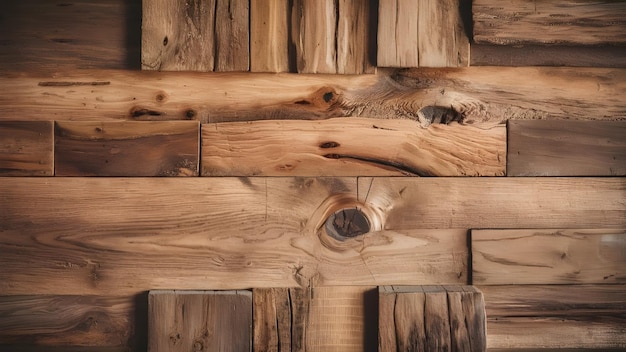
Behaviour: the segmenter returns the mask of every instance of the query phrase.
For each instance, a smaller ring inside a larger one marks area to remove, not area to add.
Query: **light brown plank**
[[[613,1],[592,1],[558,0],[528,1],[520,0],[510,1],[505,4],[496,0],[477,0],[473,3],[474,39],[477,43],[512,44],[580,44],[587,45],[610,44],[626,44],[624,33],[626,29],[626,2],[621,0]]]
[[[252,293],[248,291],[149,291],[148,352],[167,351],[251,351],[252,323]]]
[[[419,11],[418,24],[418,45],[419,67],[461,67],[468,66],[470,61],[470,52],[469,39],[466,33],[462,19],[460,0],[418,0]]]
[[[610,349],[626,347],[626,287],[622,285],[547,285],[543,286],[527,285],[508,285],[506,286],[481,286],[485,300],[488,323],[488,345],[489,349],[502,348],[517,348],[536,349],[551,348]]]
[[[505,174],[506,130],[502,125],[489,129],[480,129],[455,123],[448,125],[437,124],[425,129],[415,120],[377,120],[365,118],[337,118],[321,121],[265,121],[206,124],[202,126],[202,176],[312,176],[316,175],[335,176],[388,176],[409,175],[432,176],[501,176]]]
[[[199,125],[197,121],[123,122],[86,122],[58,121],[55,128],[55,172],[57,176],[197,176],[199,164]]]
[[[337,22],[338,12],[335,0],[318,0],[314,1],[300,0],[294,0],[292,11],[292,40],[296,47],[297,67],[299,73],[327,73],[331,74],[337,72],[337,49]]]
[[[626,121],[545,121],[509,121],[508,128],[508,151],[507,176],[626,176]]]
[[[626,102],[618,98],[626,94],[626,69],[566,68],[528,68],[470,67],[459,69],[428,69],[382,72],[376,75],[319,75],[228,73],[213,73],[110,71],[92,71],[86,70],[60,73],[53,76],[39,74],[1,75],[0,119],[8,120],[18,115],[33,120],[184,120],[192,118],[202,122],[241,121],[264,119],[318,119],[342,116],[375,116],[381,118],[395,118],[418,119],[425,127],[433,121],[462,120],[465,124],[492,125],[510,119],[551,119],[614,120],[622,118],[626,112]]]
[[[5,176],[52,176],[54,173],[53,136],[53,123],[50,121],[0,121],[0,175]]]
[[[289,54],[288,50],[289,34],[289,22],[290,12],[288,0],[250,0],[250,71],[255,72],[289,72]]]
[[[305,341],[304,330],[310,299],[301,300],[308,296],[308,289],[292,288],[262,288],[253,290],[253,345],[254,351],[276,352],[285,351],[304,351]]]
[[[337,3],[338,10],[337,29],[337,59],[337,73],[342,74],[354,74],[373,73],[375,68],[374,64],[376,53],[376,28],[373,24],[374,20],[372,13],[378,9],[373,7],[375,1],[365,0],[339,0]]]
[[[377,56],[377,66],[384,67],[419,67],[418,34],[419,4],[419,0],[379,0],[378,25]]]
[[[249,39],[250,24],[249,13],[249,0],[216,0],[215,15],[215,71],[249,71]]]
[[[532,230],[472,230],[473,282],[478,285],[531,284],[626,283],[626,229],[550,230],[530,229]]]

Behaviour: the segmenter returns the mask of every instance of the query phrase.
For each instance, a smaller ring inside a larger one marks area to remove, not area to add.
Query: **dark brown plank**
[[[254,351],[277,352],[285,351],[296,352],[304,352],[305,340],[305,327],[308,314],[309,299],[305,289],[297,288],[261,288],[253,290],[253,315],[254,319],[253,334],[253,345]]]
[[[249,38],[250,34],[249,11],[249,0],[216,0],[215,17],[215,71],[249,71]]]
[[[82,122],[58,121],[55,128],[55,172],[57,176],[197,176],[199,157],[199,124],[195,121],[128,122]]]
[[[539,121],[509,121],[508,130],[508,143],[507,176],[626,176],[626,121]]]
[[[0,121],[0,176],[52,176],[54,173],[53,136],[53,123],[50,121]]]

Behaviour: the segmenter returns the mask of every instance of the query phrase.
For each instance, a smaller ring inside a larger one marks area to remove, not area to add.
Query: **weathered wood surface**
[[[258,288],[253,290],[253,347],[255,352],[305,352],[305,338],[310,300],[310,290],[299,288]]]
[[[312,176],[316,175],[333,176],[399,176],[403,175],[436,176],[501,176],[505,174],[506,148],[506,129],[502,124],[487,130],[456,124],[444,125],[438,124],[424,129],[418,122],[410,120],[376,120],[365,118],[335,118],[321,121],[261,121],[206,124],[202,126],[202,176]]]
[[[289,25],[290,9],[288,0],[250,0],[250,71],[255,72],[288,72],[290,68],[289,65]]]
[[[506,285],[504,286],[480,286],[480,290],[484,293],[487,317],[487,343],[489,349],[504,348],[518,349],[563,348],[600,349],[605,350],[626,347],[626,285]]]
[[[626,121],[509,121],[508,128],[508,143],[507,176],[513,176],[622,176],[626,175]]]
[[[585,67],[626,67],[626,46],[577,46],[555,45],[522,45],[508,46],[484,44],[471,44],[471,66],[558,66]]]
[[[337,39],[336,35],[337,31],[337,24],[339,15],[335,0],[318,0],[314,1],[300,0],[294,0],[292,11],[292,41],[295,45],[297,61],[297,70],[301,73],[337,73]]]
[[[517,230],[472,230],[473,282],[478,285],[525,284],[539,284],[626,283],[626,229],[546,230],[535,229],[525,230]]]
[[[197,176],[199,165],[199,125],[197,121],[121,122],[88,122],[58,121],[55,127],[55,175],[60,176]]]
[[[525,68],[471,67],[455,69],[388,70],[375,75],[322,75],[219,73],[108,71],[87,70],[48,75],[35,73],[5,74],[0,77],[0,119],[7,120],[19,116],[34,120],[102,120],[113,119],[136,120],[172,120],[198,119],[201,123],[269,119],[317,119],[346,116],[417,119],[425,126],[432,121],[462,120],[466,124],[497,124],[508,119],[550,119],[617,120],[625,118],[626,104],[620,97],[626,94],[626,70],[590,68]]]
[[[81,346],[86,350],[91,346],[127,347],[135,344],[136,333],[134,307],[135,299],[131,296],[87,296],[69,295],[65,296],[47,295],[28,295],[24,296],[0,296],[0,345],[12,345],[2,350],[13,351],[15,347],[22,346],[25,350],[30,345],[33,350],[37,349],[42,350],[54,346]]]
[[[377,66],[384,67],[419,67],[418,43],[419,0],[379,0],[377,44]]]
[[[0,175],[5,176],[52,176],[54,173],[53,136],[53,123],[50,121],[0,121]]]
[[[150,291],[149,295],[148,340],[148,352],[166,351],[170,352],[183,351],[252,351],[252,291]]]
[[[249,71],[249,39],[250,35],[249,10],[249,0],[216,0],[215,27],[215,71]]]
[[[467,0],[418,0],[419,9],[418,14],[418,47],[419,67],[461,67],[468,66],[470,61],[470,45],[468,36],[462,18],[461,10],[462,8],[460,4]]]
[[[342,74],[355,74],[372,73],[375,71],[376,48],[376,30],[375,21],[376,17],[375,13],[378,9],[374,6],[377,2],[368,0],[338,0],[337,4],[339,16],[337,20],[337,73]]]
[[[512,44],[577,44],[582,45],[617,44],[626,44],[626,37],[624,33],[626,29],[626,1],[620,0],[589,1],[571,0],[552,0],[534,1],[518,0],[510,1],[505,4],[497,0],[475,0],[472,5],[474,24],[474,39],[477,43]]]

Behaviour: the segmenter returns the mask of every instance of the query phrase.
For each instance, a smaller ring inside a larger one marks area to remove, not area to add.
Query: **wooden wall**
[[[626,77],[624,1],[606,1],[593,10],[574,1],[546,1],[540,12],[555,21],[566,15],[572,20],[550,24],[565,30],[545,30],[546,20],[520,0],[503,7],[490,0],[442,1],[451,17],[443,16],[427,1],[366,1],[348,2],[274,1],[250,1],[248,10],[227,7],[250,16],[248,32],[232,16],[227,33],[215,33],[209,49],[184,41],[182,54],[169,50],[190,37],[158,32],[163,26],[150,27],[147,17],[168,2],[75,0],[69,1],[25,0],[0,4],[0,268],[0,350],[145,351],[148,345],[148,290],[239,290],[299,287],[310,291],[306,351],[376,350],[375,300],[368,298],[378,285],[474,285],[484,292],[489,349],[575,348],[626,349]],[[337,239],[328,229],[327,218],[344,209],[358,209],[369,219],[364,235]],[[437,34],[424,21],[437,21],[447,34],[466,39],[436,46],[428,40]],[[410,28],[416,33],[389,43],[387,31]],[[416,5],[422,15],[389,18],[390,14],[404,14]],[[225,46],[219,36],[240,38],[237,45]],[[321,50],[312,50],[316,40],[333,40]],[[227,17],[212,13],[201,21],[220,21]],[[326,27],[322,13],[338,17]],[[186,67],[185,54],[201,59]],[[350,26],[353,14],[368,21]],[[270,25],[258,20],[260,14],[274,18]],[[191,55],[195,51],[211,52],[212,58]],[[148,58],[158,49],[159,64]],[[597,18],[608,19],[598,31]]]

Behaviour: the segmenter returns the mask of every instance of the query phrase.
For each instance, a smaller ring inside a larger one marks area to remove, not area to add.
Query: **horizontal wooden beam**
[[[54,175],[54,163],[53,144],[54,139],[53,130],[54,130],[52,121],[0,121],[0,175],[5,176],[50,176]]]

